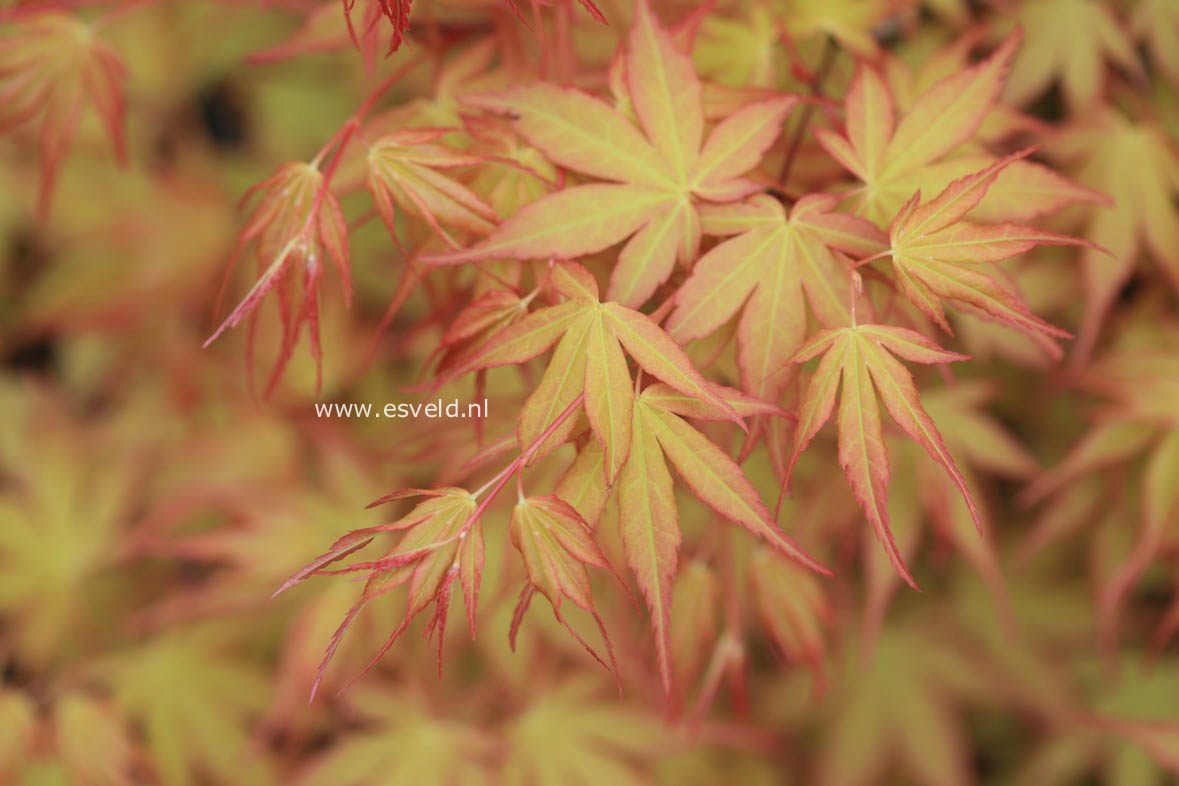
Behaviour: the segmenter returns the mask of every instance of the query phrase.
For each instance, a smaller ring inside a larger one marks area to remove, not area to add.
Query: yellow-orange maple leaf
[[[670,35],[656,20],[646,0],[638,0],[635,21],[627,40],[625,66],[626,88],[640,127],[604,102],[579,90],[540,83],[464,99],[472,106],[513,116],[515,129],[557,165],[609,182],[568,187],[527,206],[482,242],[468,250],[431,258],[434,263],[454,263],[490,257],[532,258],[559,257],[570,258],[600,251],[628,237],[610,281],[607,298],[626,306],[639,307],[670,274],[677,258],[686,262],[695,258],[700,242],[700,201],[736,201],[759,188],[742,176],[755,166],[780,132],[783,119],[796,102],[792,95],[773,98],[745,106],[718,124],[705,139],[700,83],[691,60],[674,45]]]
[[[823,331],[795,353],[795,363],[823,356],[810,380],[800,410],[786,482],[800,455],[834,410],[836,393],[842,379],[838,419],[839,458],[854,492],[897,572],[915,589],[917,584],[907,569],[891,534],[886,506],[889,465],[884,442],[877,393],[899,427],[924,447],[931,457],[947,471],[965,499],[975,523],[981,529],[980,514],[963,477],[946,448],[938,429],[921,405],[911,375],[893,354],[914,362],[929,364],[965,360],[965,356],[943,350],[915,331],[884,325],[860,325]]]

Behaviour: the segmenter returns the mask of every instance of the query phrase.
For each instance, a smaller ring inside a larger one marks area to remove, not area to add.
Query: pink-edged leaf
[[[989,187],[1006,167],[1034,152],[1034,148],[1028,148],[998,160],[980,171],[953,181],[937,197],[907,213],[898,215],[890,228],[890,235],[894,248],[901,247],[953,224],[964,216],[982,200]]]
[[[596,316],[591,313],[584,313],[571,323],[560,340],[539,383],[526,401],[519,417],[517,432],[518,442],[522,449],[532,444],[585,389],[587,361],[587,350]],[[538,461],[567,440],[577,425],[577,418],[567,418],[535,451],[531,461]]]
[[[935,160],[956,148],[973,135],[1000,95],[1011,62],[1022,38],[1019,30],[1009,36],[989,58],[976,66],[950,75],[923,94],[899,122],[885,153],[886,161],[882,175],[908,172]]]
[[[423,257],[423,262],[430,264],[454,264],[494,257],[521,259],[580,256],[601,251],[635,232],[671,201],[669,192],[643,186],[604,184],[593,184],[567,188],[546,196],[525,206],[483,241],[465,250]]]
[[[934,363],[965,359],[963,356],[939,352],[937,346],[923,346],[920,341],[914,346],[912,337],[907,337],[906,343],[889,338],[878,338],[862,330],[858,332],[863,360],[887,409],[895,422],[911,437],[924,447],[930,456],[946,471],[966,502],[970,514],[980,535],[982,531],[981,515],[964,477],[949,453],[936,426],[921,405],[912,377],[902,364],[884,350],[888,348],[907,358],[920,357],[924,363]]]
[[[494,335],[476,354],[451,373],[456,376],[478,369],[521,363],[535,357],[546,350],[584,315],[584,304],[572,302],[567,302],[536,311]]]
[[[889,140],[892,136],[895,123],[891,93],[878,72],[871,66],[860,63],[845,99],[847,136],[865,171],[874,177],[880,172]]]
[[[604,475],[607,485],[612,485],[625,463],[630,449],[633,400],[633,384],[618,338],[605,326],[603,316],[599,313],[592,316],[588,331],[586,353],[587,359],[585,377],[585,410],[592,429],[604,452]]]
[[[473,640],[476,635],[476,618],[478,594],[485,562],[485,550],[481,523],[475,522],[459,547],[459,578],[463,591],[469,632]]]
[[[905,253],[932,256],[944,261],[971,263],[998,262],[1023,253],[1038,245],[1064,245],[1081,246],[1097,249],[1092,243],[1084,239],[1045,231],[1033,227],[1009,223],[996,225],[986,225],[963,221],[957,223],[905,245]]]
[[[698,399],[684,394],[663,383],[655,383],[642,392],[644,401],[651,406],[679,415],[699,420],[711,421],[728,420],[726,414]],[[715,386],[715,391],[743,417],[752,417],[762,415],[784,417],[792,417],[790,413],[778,406],[753,396],[739,389],[722,386]]]
[[[780,552],[810,569],[831,576],[830,570],[808,555],[776,526],[757,492],[736,463],[706,438],[677,416],[643,403],[643,417],[649,424],[665,454],[697,498],[721,515],[766,540]]]
[[[842,370],[842,386],[837,424],[839,433],[838,448],[839,461],[852,487],[854,493],[898,574],[914,589],[919,588],[906,566],[892,535],[886,503],[889,468],[878,404],[870,382],[860,343],[853,337],[846,348]]]
[[[582,302],[591,302],[596,304],[599,300],[599,289],[596,281],[592,274],[583,266],[573,262],[563,261],[553,266],[550,275],[550,282],[555,290],[566,298]]]
[[[604,476],[605,459],[601,445],[597,440],[591,439],[585,445],[562,477],[554,491],[554,495],[567,502],[592,526],[596,523],[605,507],[610,495],[610,489],[606,484]]]
[[[643,406],[636,406],[633,413],[632,440],[628,459],[619,477],[618,490],[620,507],[626,512],[619,519],[620,533],[627,561],[650,608],[660,674],[665,693],[671,690],[670,625],[670,611],[672,583],[677,567],[680,534],[672,480],[655,437],[645,419]]]
[[[641,313],[614,303],[607,303],[603,307],[609,326],[627,351],[645,371],[683,393],[696,397],[718,408],[744,429],[744,423],[734,409],[715,392],[713,385],[700,376],[684,353],[656,323]]]
[[[636,0],[635,16],[627,41],[626,77],[628,89],[635,112],[647,136],[670,165],[678,183],[685,183],[695,167],[699,154],[703,131],[700,83],[690,57],[677,49],[668,34],[655,17],[648,0]]]
[[[857,328],[857,334],[871,338],[893,353],[913,362],[928,364],[955,362],[970,360],[969,356],[945,350],[923,335],[910,329],[887,325],[862,325]]]
[[[756,166],[780,133],[784,119],[798,101],[793,95],[750,104],[738,110],[719,123],[707,137],[694,171],[694,182],[713,186],[744,174]]]
[[[511,115],[513,127],[532,145],[541,151],[555,164],[606,180],[656,187],[669,187],[672,182],[657,151],[632,123],[603,101],[575,88],[563,88],[547,83],[535,83],[495,93],[467,95],[462,100],[466,104],[491,111]]]

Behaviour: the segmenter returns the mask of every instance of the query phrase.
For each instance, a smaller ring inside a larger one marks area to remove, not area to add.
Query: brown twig
[[[806,103],[798,125],[790,142],[785,160],[778,180],[782,187],[786,187],[787,180],[802,143],[804,136],[812,118],[817,102],[812,100]],[[834,38],[828,36],[825,43],[819,66],[812,78],[810,88],[810,95],[812,99],[821,97],[823,93],[823,83],[834,63],[835,57],[838,51]]]

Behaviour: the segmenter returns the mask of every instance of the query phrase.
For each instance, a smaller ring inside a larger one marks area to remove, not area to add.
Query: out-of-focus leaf
[[[510,747],[501,775],[503,786],[565,786],[569,784],[607,783],[622,786],[640,786],[645,780],[635,762],[647,760],[667,742],[666,734],[652,718],[613,702],[602,702],[594,681],[580,678],[568,682],[539,697],[512,724],[508,733]]]
[[[239,657],[230,656],[210,629],[198,629],[159,637],[112,660],[106,680],[111,688],[114,706],[143,730],[144,744],[159,782],[168,786],[192,786],[200,782],[198,773],[204,773],[223,782],[273,783],[272,765],[249,739],[250,721],[264,709],[268,688],[263,674]]]
[[[125,164],[127,156],[123,130],[125,103],[123,94],[124,68],[116,52],[98,38],[93,27],[74,15],[57,11],[48,11],[28,17],[0,37],[0,133],[38,122],[42,177],[39,205],[42,214],[47,214],[61,161],[71,147],[82,110],[89,103],[100,116],[113,143],[117,157]]]
[[[294,782],[298,786],[478,786],[492,783],[488,768],[493,741],[482,731],[459,722],[433,717],[417,701],[383,687],[366,692],[357,702],[361,713],[370,724],[368,728],[347,733],[326,752],[316,758]]]

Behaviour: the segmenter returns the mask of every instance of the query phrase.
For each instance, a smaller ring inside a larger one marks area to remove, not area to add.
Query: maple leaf
[[[787,486],[795,462],[834,410],[836,391],[840,388],[839,430],[839,459],[856,496],[897,572],[911,586],[917,588],[892,537],[886,504],[889,469],[877,399],[877,392],[897,425],[926,449],[932,459],[945,469],[964,498],[981,534],[981,516],[963,477],[946,448],[938,429],[921,405],[911,375],[893,354],[914,362],[928,364],[965,360],[965,356],[943,350],[913,330],[883,325],[860,325],[823,331],[798,350],[792,361],[798,363],[823,356],[807,387],[783,486]]]
[[[29,663],[41,666],[55,662],[68,641],[94,636],[85,599],[88,590],[93,601],[99,600],[94,586],[118,564],[118,542],[127,517],[136,480],[129,456],[97,464],[83,460],[83,456],[101,449],[94,441],[67,427],[48,410],[26,420],[14,404],[6,403],[6,438],[11,440],[12,455],[0,454],[0,470],[9,481],[0,493],[0,560],[6,567],[0,573],[0,610],[11,632],[10,651]],[[45,410],[45,402],[35,401],[35,410]]]
[[[434,170],[465,166],[482,162],[480,157],[455,151],[433,142],[451,130],[442,128],[396,130],[379,138],[369,147],[367,183],[379,213],[394,240],[399,245],[395,224],[395,206],[424,221],[450,246],[458,248],[458,243],[442,228],[441,223],[447,223],[477,234],[486,234],[494,228],[497,217],[494,211],[465,186]]]
[[[722,516],[763,538],[779,553],[815,571],[829,575],[829,571],[805,553],[776,527],[757,492],[737,464],[684,420],[683,416],[715,421],[727,417],[722,410],[664,384],[652,384],[633,403],[629,454],[613,489],[605,483],[602,472],[605,455],[596,441],[585,445],[558,484],[555,494],[575,508],[588,521],[596,521],[612,493],[617,489],[619,506],[628,513],[618,519],[624,553],[650,608],[661,677],[666,691],[671,692],[672,632],[670,612],[681,538],[672,478],[665,459],[669,459],[696,497]],[[782,414],[780,410],[735,390],[722,388],[717,392],[743,416]]]
[[[705,213],[704,224],[712,234],[736,234],[702,256],[676,295],[676,306],[667,323],[668,334],[681,343],[711,334],[745,304],[737,334],[742,387],[753,395],[767,401],[776,401],[790,370],[787,362],[801,344],[807,329],[803,292],[821,326],[832,328],[849,322],[846,276],[832,249],[864,258],[887,247],[884,235],[867,221],[833,211],[838,198],[828,195],[809,195],[797,201],[788,216],[778,200],[758,194],[743,204],[713,208]]]
[[[1087,358],[1118,292],[1129,278],[1143,252],[1148,252],[1161,268],[1175,290],[1179,292],[1179,214],[1173,202],[1179,191],[1179,160],[1164,130],[1150,121],[1135,122],[1112,110],[1101,109],[1084,124],[1073,124],[1046,145],[1045,151],[1069,168],[1081,183],[1108,193],[1113,198],[1113,208],[1095,211],[1090,215],[1085,234],[1091,242],[1109,250],[1111,260],[1090,247],[1081,252],[1087,303],[1078,339],[1078,358]]]
[[[330,258],[339,273],[347,303],[351,300],[350,268],[347,225],[336,197],[326,188],[323,175],[316,166],[302,162],[287,162],[275,174],[247,191],[245,200],[261,194],[236,243],[223,283],[227,283],[238,259],[250,243],[254,245],[260,276],[242,300],[204,343],[205,348],[228,329],[233,328],[250,316],[271,290],[278,292],[283,331],[279,355],[267,389],[272,390],[289,360],[303,323],[307,323],[312,355],[316,362],[318,391],[322,381],[322,354],[319,337],[318,290],[325,258]],[[302,268],[302,301],[293,314],[289,289],[292,268]],[[252,332],[248,352],[252,361]]]
[[[587,565],[610,569],[609,563],[593,539],[593,529],[570,504],[555,496],[521,499],[513,509],[510,527],[512,541],[523,557],[529,581],[521,594],[512,622],[510,640],[514,649],[517,630],[534,592],[539,591],[549,600],[556,618],[585,648],[597,661],[617,674],[614,652],[603,621],[594,606]],[[610,664],[606,663],[588,643],[570,626],[560,612],[564,597],[592,615],[606,644]]]
[[[506,786],[562,786],[566,784],[584,782],[616,784],[620,786],[639,786],[648,782],[636,765],[670,742],[668,732],[650,716],[615,702],[603,702],[598,683],[582,675],[565,681],[528,705],[524,712],[512,720],[507,733],[509,749],[498,781]]]
[[[1069,108],[1075,112],[1084,111],[1095,102],[1103,87],[1104,77],[1103,60],[1107,58],[1131,74],[1141,75],[1141,68],[1137,55],[1121,21],[1106,4],[1089,0],[1028,0],[1017,7],[1003,22],[1022,27],[1029,43],[1013,61],[1004,97],[1013,104],[1022,105],[1037,97],[1056,79],[1060,80]]]
[[[465,723],[434,717],[422,703],[403,692],[378,687],[352,696],[351,703],[359,716],[369,723],[369,727],[345,734],[323,754],[314,758],[307,769],[293,781],[296,786],[395,786],[409,782],[426,786],[487,783],[487,760],[493,740],[484,732]]]
[[[686,685],[693,683],[704,669],[719,628],[718,606],[721,590],[720,582],[713,571],[701,560],[690,560],[677,574],[674,581],[670,615],[671,666],[679,684]]]
[[[116,52],[97,38],[91,25],[70,14],[47,10],[17,24],[11,31],[0,36],[0,134],[38,121],[42,177],[38,206],[42,216],[48,213],[60,164],[70,147],[84,108],[89,103],[101,118],[120,163],[125,165],[127,158],[123,129],[125,109],[123,93],[125,70]]]
[[[225,634],[207,627],[163,636],[111,659],[105,679],[112,692],[112,701],[122,714],[144,731],[145,745],[159,782],[168,786],[190,786],[199,782],[197,773],[203,772],[225,782],[241,781],[264,784],[274,781],[269,761],[250,752],[249,719],[264,707],[268,684],[261,671],[225,654]]]
[[[1126,656],[1119,661],[1117,678],[1095,678],[1096,664],[1084,662],[1072,670],[1090,672],[1079,676],[1087,677],[1094,687],[1089,702],[1093,711],[1074,714],[1055,726],[1047,738],[1034,749],[1012,782],[1018,786],[1031,786],[1038,783],[1094,782],[1107,785],[1164,783],[1179,773],[1179,725],[1175,721],[1172,698],[1179,689],[1179,672],[1171,662],[1146,665],[1138,657]]]
[[[497,333],[528,314],[527,309],[534,296],[522,297],[509,290],[497,289],[486,292],[471,302],[455,315],[441,338],[434,355],[438,357],[436,373],[445,378],[455,369],[470,361]]]
[[[139,752],[132,744],[130,733],[121,720],[105,704],[79,691],[66,694],[55,701],[54,716],[54,734],[56,747],[61,759],[77,782],[104,786],[127,782],[132,779],[132,763]]]
[[[963,220],[964,216],[979,203],[1002,169],[1026,151],[1001,160],[983,170],[956,181],[929,202],[920,205],[920,191],[897,213],[890,227],[888,252],[902,292],[910,301],[947,331],[951,332],[939,299],[952,299],[987,317],[1009,325],[1032,337],[1054,356],[1063,354],[1051,339],[1070,337],[1067,332],[1052,326],[1035,316],[1017,294],[979,270],[980,266],[1001,261],[1025,252],[1040,244],[1090,246],[1087,241],[1012,223],[985,225]]]
[[[749,585],[754,607],[765,630],[786,661],[806,663],[822,680],[822,663],[825,653],[825,631],[832,621],[831,608],[822,587],[812,574],[768,549],[760,548],[754,554],[750,562]]]
[[[559,413],[584,393],[586,413],[595,435],[605,452],[604,479],[611,485],[625,462],[630,448],[631,413],[634,402],[633,384],[623,352],[624,348],[643,370],[688,395],[712,404],[740,423],[740,416],[694,368],[682,350],[648,317],[619,303],[600,303],[597,283],[588,271],[576,263],[564,262],[551,267],[551,284],[567,300],[534,312],[492,336],[471,358],[451,371],[448,378],[479,369],[526,362],[557,343],[553,358],[539,384],[527,400],[520,415],[518,435],[521,446],[532,444]],[[568,438],[577,422],[568,418],[543,444],[536,454],[537,460]]]
[[[368,576],[363,594],[348,612],[329,643],[311,693],[313,700],[327,667],[348,628],[359,613],[370,601],[408,583],[408,601],[404,617],[365,668],[344,687],[344,690],[374,667],[408,628],[411,621],[433,601],[436,607],[428,630],[437,636],[437,660],[441,671],[443,637],[454,581],[459,578],[467,607],[470,626],[474,629],[474,611],[482,569],[483,545],[475,498],[462,488],[440,488],[431,490],[407,489],[395,492],[373,503],[370,507],[415,496],[427,497],[406,515],[390,523],[351,531],[337,540],[331,548],[291,576],[273,594],[278,595],[315,574],[359,572]],[[403,531],[401,539],[378,559],[350,563],[342,568],[328,569],[331,565],[364,548],[379,534]]]
[[[870,659],[858,660],[850,655],[843,671],[849,675],[827,705],[834,710],[819,744],[815,782],[821,786],[850,786],[882,782],[895,767],[904,773],[902,782],[933,786],[973,783],[966,734],[961,720],[966,707],[994,701],[994,686],[986,674],[961,657],[936,626],[911,623],[886,629]]]
[[[1040,471],[1037,463],[1024,446],[1005,430],[997,419],[982,409],[983,405],[995,398],[998,387],[983,380],[970,380],[928,391],[923,398],[924,405],[936,422],[943,424],[948,445],[969,464],[987,472],[1013,478],[1030,478]]]
[[[996,159],[963,149],[996,106],[1009,64],[1021,40],[1018,32],[1010,36],[985,62],[949,73],[916,98],[903,114],[899,113],[896,99],[882,76],[871,65],[860,63],[844,101],[846,129],[842,135],[825,128],[815,128],[814,136],[830,156],[864,183],[846,194],[853,211],[884,227],[916,190],[941,191],[953,180],[988,167]],[[1080,187],[1038,163],[1017,160],[1009,163],[995,185],[994,195],[975,208],[991,220],[1026,220],[1076,202],[1104,203],[1108,201],[1102,194]]]
[[[491,94],[463,97],[466,103],[489,111],[510,114],[517,131],[556,164],[609,182],[566,187],[523,208],[482,242],[464,251],[426,258],[440,265],[493,257],[524,259],[555,257],[571,258],[600,251],[629,237],[612,272],[606,299],[637,308],[668,278],[677,258],[686,263],[695,258],[700,242],[699,200],[734,201],[760,188],[742,176],[755,166],[780,132],[782,121],[797,100],[789,95],[747,105],[718,124],[704,141],[700,83],[690,59],[675,47],[668,32],[656,21],[646,0],[637,0],[635,21],[627,41],[625,72],[628,95],[642,131],[618,110],[579,90],[540,83]]]
[[[649,604],[661,676],[666,692],[671,692],[671,653],[670,610],[672,599],[672,583],[678,567],[678,551],[681,538],[672,479],[666,464],[668,458],[695,496],[720,515],[765,540],[781,554],[814,571],[830,576],[830,571],[800,549],[792,540],[778,529],[757,492],[736,463],[681,417],[683,399],[664,385],[647,387],[634,404],[630,454],[618,479],[618,503],[626,514],[619,519],[620,532],[626,558]],[[704,411],[691,404],[685,413],[710,420],[722,417],[721,413]]]
[[[1035,479],[1021,496],[1026,503],[1034,503],[1056,494],[1059,514],[1068,512],[1068,504],[1085,491],[1084,481],[1100,473],[1144,457],[1146,461],[1134,476],[1140,490],[1137,517],[1140,521],[1136,544],[1103,583],[1098,600],[1098,631],[1104,645],[1111,648],[1115,641],[1121,605],[1128,591],[1140,580],[1150,565],[1168,545],[1179,541],[1179,484],[1174,483],[1179,471],[1179,425],[1175,420],[1174,403],[1179,395],[1179,356],[1175,352],[1179,335],[1172,324],[1144,346],[1124,345],[1094,364],[1084,377],[1086,386],[1107,396],[1111,405],[1103,418],[1054,466]],[[1033,535],[1037,547],[1041,547],[1065,531],[1047,518]],[[1160,627],[1160,636],[1168,635],[1166,619]]]

